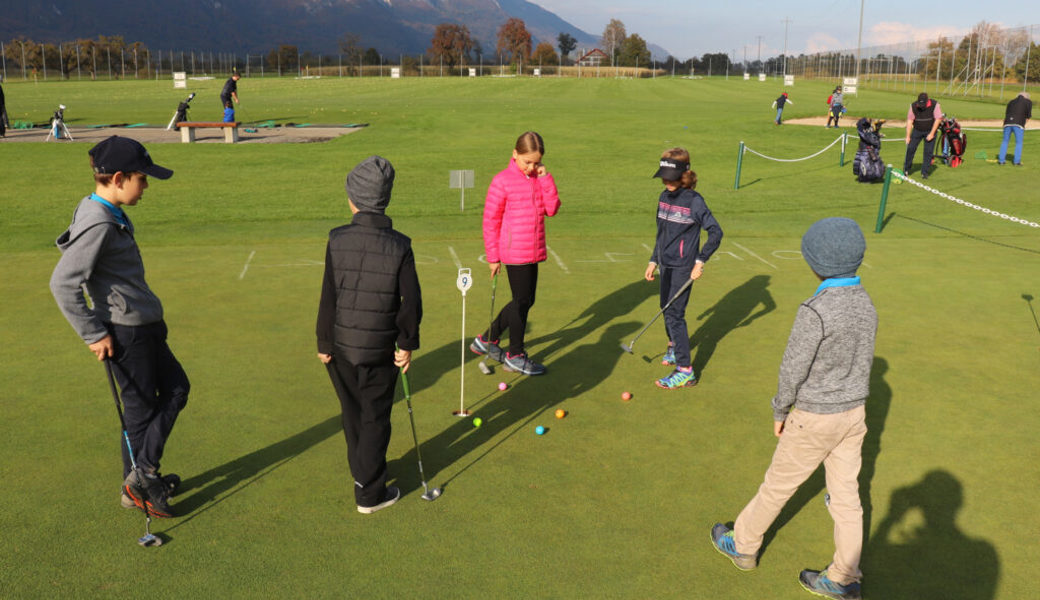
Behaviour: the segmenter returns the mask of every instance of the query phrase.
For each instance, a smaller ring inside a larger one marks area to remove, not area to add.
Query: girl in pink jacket
[[[494,177],[487,192],[483,220],[483,235],[487,259],[492,277],[496,277],[504,263],[513,298],[492,322],[489,329],[475,339],[469,349],[478,354],[490,353],[491,358],[501,361],[506,370],[531,375],[545,374],[545,367],[529,359],[523,346],[528,314],[535,301],[539,263],[547,259],[544,217],[557,214],[560,202],[554,180],[541,161],[545,151],[542,136],[530,130],[518,138],[509,166]],[[509,349],[504,353],[498,344],[501,334],[509,330]]]

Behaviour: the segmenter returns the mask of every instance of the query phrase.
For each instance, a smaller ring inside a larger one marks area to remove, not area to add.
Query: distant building
[[[577,62],[580,66],[591,67],[597,67],[604,63],[609,63],[609,56],[601,50],[597,48],[590,51],[580,57]]]

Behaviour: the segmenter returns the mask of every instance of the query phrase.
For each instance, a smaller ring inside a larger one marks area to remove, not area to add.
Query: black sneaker
[[[124,482],[124,492],[135,504],[140,510],[146,510],[150,514],[160,518],[168,518],[174,516],[173,510],[168,503],[170,490],[164,480],[154,475],[149,476],[138,470],[132,470]]]
[[[398,501],[401,496],[399,488],[392,486],[387,486],[384,495],[384,500],[381,502],[373,506],[364,506],[358,505],[357,508],[358,512],[364,514],[370,514],[392,505]]]

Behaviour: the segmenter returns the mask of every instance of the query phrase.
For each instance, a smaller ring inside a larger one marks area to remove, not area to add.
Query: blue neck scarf
[[[850,278],[829,278],[824,280],[817,289],[814,295],[817,295],[827,288],[838,287],[844,287],[856,285],[860,285],[861,281],[859,276],[855,276]]]
[[[103,205],[113,216],[120,224],[128,228],[132,234],[133,229],[131,223],[123,210],[95,193],[92,193],[90,197],[93,200]]]

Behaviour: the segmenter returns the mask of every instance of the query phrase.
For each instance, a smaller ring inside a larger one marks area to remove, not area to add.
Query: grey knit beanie
[[[379,156],[370,156],[355,167],[347,176],[345,186],[349,198],[361,212],[374,212],[383,213],[388,206],[395,176],[394,168],[387,159]]]
[[[804,258],[815,273],[824,278],[853,277],[863,260],[866,245],[864,235],[856,222],[848,218],[832,217],[815,222],[802,237],[801,250]]]

